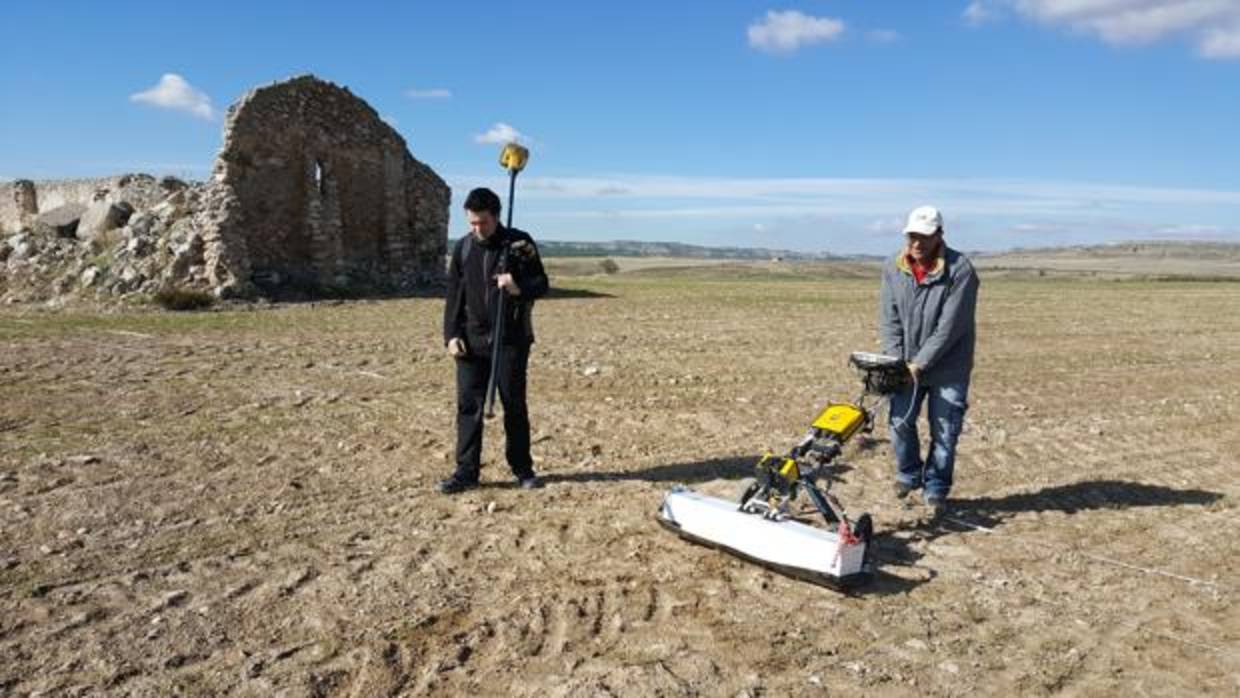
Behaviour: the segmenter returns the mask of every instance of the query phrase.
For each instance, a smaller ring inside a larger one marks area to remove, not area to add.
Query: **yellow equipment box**
[[[857,406],[850,404],[828,404],[812,423],[812,427],[835,435],[841,444],[845,442],[864,424],[865,418],[864,412]]]

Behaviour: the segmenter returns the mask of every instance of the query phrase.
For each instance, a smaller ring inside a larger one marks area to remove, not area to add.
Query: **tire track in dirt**
[[[661,625],[669,620],[676,602],[655,585],[606,583],[588,593],[568,595],[554,594],[548,599],[519,601],[508,608],[489,608],[485,615],[472,614],[458,621],[450,642],[428,649],[424,663],[427,668],[418,690],[428,689],[433,683],[441,688],[454,683],[454,676],[474,666],[486,666],[488,675],[502,676],[506,668],[542,666],[549,672],[570,678],[583,662],[566,657],[603,657],[625,643],[642,644],[643,638],[661,633]],[[437,675],[432,683],[431,674]]]

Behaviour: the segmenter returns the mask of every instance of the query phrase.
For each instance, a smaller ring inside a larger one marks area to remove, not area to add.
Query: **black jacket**
[[[444,321],[444,343],[455,337],[463,338],[471,355],[489,354],[492,341],[494,310],[500,292],[493,278],[499,273],[500,259],[506,259],[508,270],[521,290],[520,296],[506,298],[503,343],[509,345],[532,343],[534,339],[531,317],[534,301],[547,293],[549,283],[534,241],[527,232],[500,226],[486,241],[478,241],[469,233],[455,243],[449,263]],[[512,251],[514,243],[527,253],[523,255]]]

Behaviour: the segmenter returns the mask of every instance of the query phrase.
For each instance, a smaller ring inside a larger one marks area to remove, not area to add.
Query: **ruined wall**
[[[74,293],[116,298],[174,290],[207,292],[220,297],[302,298],[322,293],[358,295],[407,291],[443,280],[450,193],[444,181],[410,154],[403,138],[363,101],[342,87],[306,76],[252,90],[229,110],[222,147],[209,182],[189,185],[171,178],[131,175],[95,179],[0,183],[0,290],[0,302],[47,300]]]
[[[113,203],[125,201],[136,209],[147,208],[158,202],[172,190],[171,179],[164,183],[148,174],[127,174],[101,178],[46,180],[37,181],[21,180],[0,183],[0,233],[17,231],[28,225],[35,215],[54,209],[67,203],[79,203],[88,205],[97,200],[107,200]]]
[[[290,285],[403,289],[441,279],[446,245],[450,192],[445,182],[410,154],[402,137],[367,104],[344,88],[307,75],[251,91],[229,110],[223,147],[216,161],[212,179],[212,230],[204,232],[208,247],[219,246],[208,267],[225,266],[212,274],[223,282],[228,276],[244,287],[246,276],[261,289]]]

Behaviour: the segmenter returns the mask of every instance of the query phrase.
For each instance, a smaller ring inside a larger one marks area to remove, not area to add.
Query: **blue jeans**
[[[913,488],[924,488],[923,497],[947,497],[952,487],[956,448],[967,409],[968,382],[936,386],[918,386],[915,396],[911,388],[890,396],[890,434],[897,466],[896,480]],[[917,420],[922,402],[927,396],[930,433],[929,452],[924,460],[921,456]],[[907,424],[903,419],[909,413]],[[910,414],[910,402],[914,405]]]

